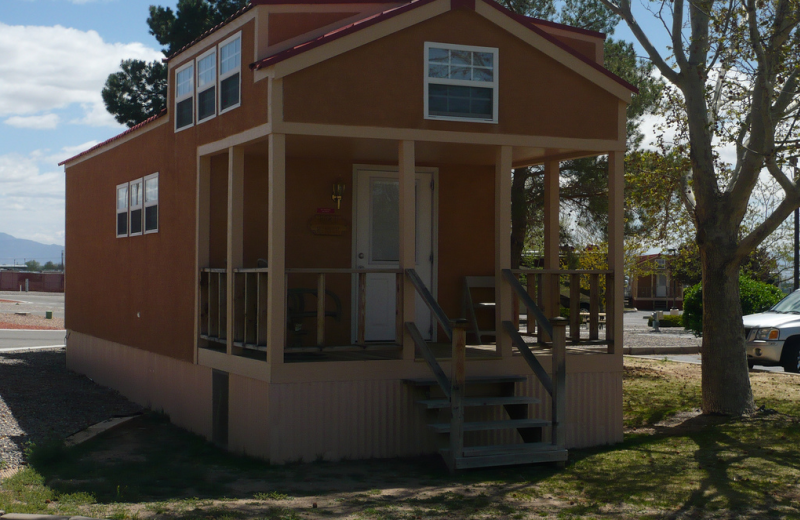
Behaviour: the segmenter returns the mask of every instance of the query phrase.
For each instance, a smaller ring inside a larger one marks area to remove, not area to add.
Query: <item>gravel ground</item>
[[[0,329],[49,329],[62,330],[65,326],[64,318],[57,318],[47,319],[41,316],[33,315],[21,315],[4,313],[0,313]]]
[[[99,386],[86,377],[66,370],[66,349],[58,349],[23,352],[0,352],[0,458],[5,464],[6,469],[24,464],[23,450],[27,441],[40,442],[54,438],[62,439],[91,425],[114,416],[129,415],[140,411],[141,407],[129,401],[115,391]]]

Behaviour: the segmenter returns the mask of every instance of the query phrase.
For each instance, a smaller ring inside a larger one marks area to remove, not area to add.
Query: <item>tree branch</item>
[[[800,202],[800,198],[795,194],[787,194],[776,210],[740,242],[735,255],[740,259],[744,258],[757,247],[760,243],[777,229],[795,209]]]
[[[632,14],[629,0],[621,0],[619,5],[615,4],[609,0],[600,0],[608,9],[619,16],[626,22],[636,38],[645,50],[653,64],[657,67],[662,75],[673,84],[678,85],[682,84],[682,76],[673,70],[665,61],[647,37],[639,24],[637,23]]]
[[[778,183],[787,195],[793,194],[800,200],[800,191],[795,183],[790,180],[776,163],[774,155],[767,158],[765,162],[769,173]]]
[[[673,15],[672,32],[671,36],[672,38],[673,52],[677,63],[682,71],[687,65],[687,61],[683,46],[682,34],[684,13],[684,0],[674,0]]]
[[[783,116],[787,113],[790,105],[797,94],[798,80],[798,76],[800,73],[800,69],[796,68],[788,77],[771,109],[771,113],[772,119],[776,121],[783,118]],[[796,105],[797,101],[793,104]]]
[[[691,186],[689,185],[689,181],[691,177],[691,174],[688,174],[681,176],[681,199],[685,207],[689,213],[693,218],[695,213],[696,205],[696,201]]]

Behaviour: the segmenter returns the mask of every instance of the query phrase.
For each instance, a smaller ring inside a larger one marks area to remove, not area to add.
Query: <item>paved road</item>
[[[65,344],[65,331],[38,331],[0,330],[0,351],[10,349],[47,346],[61,346]]]
[[[14,303],[8,303],[0,302],[0,313],[29,312],[36,315],[44,316],[46,311],[52,311],[54,317],[60,318],[64,318],[64,293],[23,292],[13,291],[0,291],[0,300],[11,300],[24,302],[18,305]]]
[[[651,356],[635,356],[638,357],[663,360],[665,358],[672,361],[684,362],[688,363],[701,364],[700,354],[690,354],[686,355],[673,355]],[[756,365],[754,369],[757,370],[783,373],[784,369],[781,367]]]

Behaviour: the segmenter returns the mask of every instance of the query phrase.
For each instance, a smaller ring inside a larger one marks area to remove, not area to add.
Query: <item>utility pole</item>
[[[800,209],[795,209],[794,214],[794,279],[793,288],[796,292],[800,287]],[[798,178],[798,159],[796,156],[790,158],[790,163],[794,169],[794,176],[796,182]]]

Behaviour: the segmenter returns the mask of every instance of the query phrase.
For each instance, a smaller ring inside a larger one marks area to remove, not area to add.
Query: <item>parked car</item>
[[[781,366],[788,372],[800,373],[800,289],[790,294],[770,309],[761,313],[743,316],[744,332],[746,339],[748,364],[751,368],[756,364],[762,365]]]

